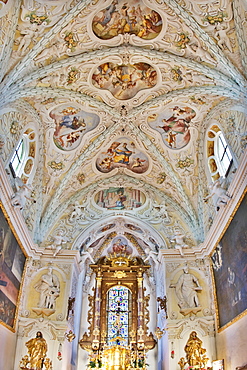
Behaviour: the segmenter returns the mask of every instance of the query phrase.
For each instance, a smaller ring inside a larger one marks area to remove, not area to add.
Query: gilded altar
[[[95,264],[90,266],[95,274],[95,283],[94,294],[89,297],[89,309],[88,313],[89,333],[85,333],[79,343],[81,348],[89,352],[89,368],[98,367],[104,370],[128,370],[140,368],[146,370],[146,352],[154,347],[156,343],[152,333],[148,333],[149,313],[148,307],[149,303],[149,295],[145,296],[145,289],[143,285],[144,273],[148,271],[150,266],[143,263],[141,258],[111,255],[112,256],[102,258]]]

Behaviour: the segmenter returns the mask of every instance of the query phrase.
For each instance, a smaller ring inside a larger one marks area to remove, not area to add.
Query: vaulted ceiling
[[[33,143],[27,177],[32,184],[35,203],[28,203],[23,215],[35,242],[45,249],[60,232],[66,240],[65,248],[79,249],[91,245],[101,248],[118,235],[124,235],[140,254],[148,246],[154,250],[159,247],[174,249],[173,237],[175,229],[184,235],[185,244],[192,249],[203,241],[215,213],[213,206],[203,202],[211,178],[207,164],[206,131],[211,122],[219,124],[229,136],[231,122],[237,131],[244,119],[244,105],[246,97],[246,75],[247,55],[246,40],[247,4],[238,0],[144,0],[83,1],[71,0],[9,0],[0,2],[1,108],[1,133],[6,143],[3,156],[6,166],[15,146],[23,133],[30,136]]]

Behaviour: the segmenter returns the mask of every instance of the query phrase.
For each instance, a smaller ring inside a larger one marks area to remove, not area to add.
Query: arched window
[[[125,346],[129,345],[129,326],[130,316],[131,298],[131,294],[128,288],[119,285],[113,287],[108,291],[107,300],[107,345],[112,346],[119,344]]]
[[[24,142],[23,137],[20,142],[18,144],[11,159],[10,160],[9,166],[12,174],[14,178],[17,177],[19,177],[22,171],[23,163],[24,151]]]
[[[210,128],[207,133],[207,153],[208,167],[213,181],[217,180],[220,177],[227,177],[233,162],[233,158],[230,149],[224,136],[220,128],[217,124],[213,124]]]
[[[37,150],[36,135],[34,129],[30,128],[23,133],[21,138],[13,152],[8,165],[13,178],[20,177],[24,183],[30,182],[30,178],[34,171],[35,158]]]
[[[226,177],[232,164],[233,160],[229,147],[226,141],[222,132],[220,131],[217,136],[217,159],[219,167],[219,171],[221,176]]]

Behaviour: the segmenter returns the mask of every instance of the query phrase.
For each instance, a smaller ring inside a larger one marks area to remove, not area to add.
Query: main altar
[[[145,295],[145,289],[143,285],[144,274],[148,272],[150,266],[145,264],[140,257],[133,257],[123,254],[119,255],[114,254],[100,258],[96,264],[90,265],[95,274],[95,281],[94,294],[89,296],[89,307],[88,316],[89,328],[80,341],[80,347],[89,353],[88,369],[95,368],[100,368],[103,370],[119,370],[146,369],[146,352],[153,349],[156,344],[153,334],[148,332],[149,314],[148,306],[149,304],[149,295]]]

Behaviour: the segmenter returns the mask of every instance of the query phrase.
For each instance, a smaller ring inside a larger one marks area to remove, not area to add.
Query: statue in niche
[[[170,241],[173,243],[175,243],[174,247],[179,250],[180,253],[182,257],[184,256],[183,249],[184,248],[189,248],[189,246],[184,242],[185,236],[178,228],[175,228],[174,231],[174,237],[173,235]]]
[[[180,308],[180,312],[184,315],[191,313],[195,314],[201,310],[201,308],[198,297],[197,292],[202,290],[198,280],[194,275],[189,273],[189,269],[186,263],[183,269],[183,274],[179,278],[176,284],[171,284],[169,288],[174,288],[178,299],[178,304]]]
[[[227,193],[226,189],[224,189],[224,184],[221,183],[223,182],[222,178],[219,178],[210,185],[209,186],[210,194],[206,197],[203,199],[206,203],[208,199],[214,196],[216,196],[217,197],[216,204],[215,203],[217,212],[222,206],[226,206],[226,205],[231,198]]]
[[[39,293],[40,295],[39,299],[38,306],[39,309],[34,309],[38,314],[43,312],[44,314],[48,310],[48,314],[48,315],[54,312],[55,312],[55,302],[57,298],[60,294],[60,283],[58,277],[54,274],[53,273],[52,267],[49,267],[47,273],[43,274],[38,282],[34,287]],[[49,312],[51,310],[53,312]]]

